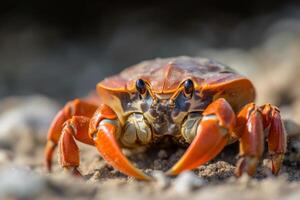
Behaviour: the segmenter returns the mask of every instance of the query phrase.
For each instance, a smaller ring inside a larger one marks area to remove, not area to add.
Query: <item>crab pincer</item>
[[[148,180],[152,178],[145,174],[140,170],[135,167],[124,155],[121,150],[117,142],[118,134],[120,127],[117,117],[114,112],[108,106],[102,105],[96,112],[94,116],[91,120],[90,127],[90,133],[95,143],[95,145],[98,150],[103,158],[110,164],[115,168],[122,172],[126,174],[138,178],[136,179]]]
[[[194,169],[212,159],[221,152],[228,142],[233,129],[235,126],[235,114],[231,107],[225,99],[218,99],[207,107],[203,113],[203,117],[199,124],[197,130],[197,134],[194,139],[185,153],[181,158],[166,174],[172,175],[176,175],[182,172],[182,171]]]

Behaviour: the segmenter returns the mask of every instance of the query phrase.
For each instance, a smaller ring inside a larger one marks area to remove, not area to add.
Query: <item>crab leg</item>
[[[45,149],[45,162],[48,170],[51,171],[53,153],[58,143],[63,132],[64,124],[67,120],[72,118],[72,116],[82,116],[91,117],[97,108],[97,106],[88,102],[76,99],[66,104],[62,110],[58,112],[58,113],[54,119],[49,129],[48,134],[47,143]]]
[[[269,157],[268,162],[268,167],[272,172],[274,174],[278,174],[279,171],[281,167],[286,149],[287,142],[286,133],[284,126],[282,122],[279,109],[269,104],[267,104],[261,107],[263,115],[263,120],[264,128],[269,130],[268,135],[268,149]]]
[[[236,174],[239,177],[243,172],[247,172],[249,175],[253,175],[256,171],[256,167],[263,153],[264,147],[264,132],[267,132],[269,158],[268,166],[273,174],[277,174],[280,170],[286,149],[286,134],[281,118],[279,110],[275,107],[269,104],[259,107],[257,107],[252,103],[245,106],[240,112],[237,118],[237,123],[236,132],[241,133],[240,140],[240,158],[237,163]]]
[[[198,124],[197,134],[189,147],[185,153],[182,157],[166,174],[173,175],[178,174],[183,171],[193,169],[206,162],[214,158],[224,147],[228,142],[229,137],[235,125],[236,118],[235,114],[230,105],[225,99],[221,98],[215,101],[208,106],[203,113],[203,117],[199,125]]]
[[[235,173],[237,176],[241,176],[245,171],[250,176],[254,175],[258,163],[263,153],[264,149],[264,136],[262,116],[261,110],[257,108],[255,104],[252,103],[245,106],[240,112],[237,117],[237,123],[236,132],[240,134],[240,151],[239,155],[240,157],[238,161]]]
[[[111,108],[105,105],[101,105],[91,120],[90,129],[90,136],[92,137],[99,152],[104,159],[115,168],[127,175],[135,177],[142,180],[151,180],[151,178],[138,169],[125,157],[120,148],[116,140],[119,136],[120,129],[120,125],[116,115]]]
[[[64,123],[64,125],[61,137],[60,137],[58,145],[59,146],[60,164],[61,166],[67,170],[72,172],[75,175],[79,176],[81,175],[77,168],[79,165],[80,160],[79,155],[79,150],[77,145],[75,141],[75,139],[86,144],[94,145],[93,140],[89,137],[88,132],[90,119],[88,117],[80,116],[74,116],[73,118]]]

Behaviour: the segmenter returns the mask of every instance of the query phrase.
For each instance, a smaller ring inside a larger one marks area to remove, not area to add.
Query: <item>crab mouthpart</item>
[[[180,129],[179,125],[175,123],[173,119],[174,105],[169,103],[173,103],[168,99],[158,99],[156,104],[155,104],[150,107],[149,112],[145,113],[146,117],[146,118],[150,119],[150,123],[153,128],[155,133],[158,135],[174,135],[178,134]]]

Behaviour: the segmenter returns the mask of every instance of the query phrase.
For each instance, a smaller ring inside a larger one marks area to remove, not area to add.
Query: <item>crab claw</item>
[[[203,118],[204,121],[202,121],[198,128],[198,132],[196,136],[191,144],[185,153],[182,157],[167,173],[169,175],[176,175],[183,171],[193,169],[200,165],[205,163],[215,157],[224,147],[227,143],[228,139],[227,134],[225,130],[219,127],[218,122],[216,118],[208,119]]]
[[[125,156],[122,152],[116,140],[117,130],[116,120],[114,120],[114,113],[111,113],[109,106],[103,106],[99,108],[94,116],[98,119],[91,119],[99,122],[99,118],[107,116],[103,121],[101,121],[99,125],[95,127],[97,131],[91,131],[93,132],[92,136],[96,147],[99,152],[104,159],[112,166],[125,174],[129,175],[141,180],[151,180],[151,177],[145,174],[140,170],[135,167]],[[107,119],[108,116],[111,119]],[[93,127],[92,130],[96,130]],[[92,127],[93,125],[95,123],[92,123]]]
[[[221,151],[228,142],[229,136],[229,131],[231,131],[235,124],[235,115],[231,107],[225,99],[218,99],[207,107],[203,114],[204,116],[198,126],[196,135],[190,146],[182,157],[167,173],[169,175],[176,175],[186,170],[190,170],[195,168],[202,164],[203,164],[212,159]]]

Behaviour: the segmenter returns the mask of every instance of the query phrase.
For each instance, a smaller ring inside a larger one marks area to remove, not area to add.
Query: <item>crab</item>
[[[143,180],[152,180],[151,176],[136,167],[123,153],[122,148],[150,147],[157,142],[167,140],[174,141],[177,145],[185,144],[189,146],[183,155],[172,168],[165,173],[174,176],[184,171],[194,169],[216,157],[226,145],[239,141],[239,154],[235,174],[240,177],[243,173],[253,176],[263,154],[266,141],[268,150],[266,166],[270,169],[273,174],[278,174],[282,164],[286,150],[286,132],[278,108],[270,104],[258,106],[254,103],[255,95],[255,89],[251,81],[227,66],[210,59],[181,56],[173,58],[157,59],[142,62],[126,69],[119,74],[107,78],[97,84],[96,88],[98,95],[91,98],[81,99],[76,99],[67,103],[58,113],[50,126],[45,151],[45,160],[48,170],[51,171],[53,151],[58,145],[60,166],[75,175],[82,175],[78,169],[80,160],[78,147],[76,141],[95,146],[104,160],[116,169],[125,174]]]

